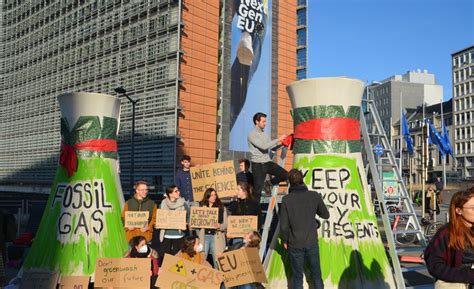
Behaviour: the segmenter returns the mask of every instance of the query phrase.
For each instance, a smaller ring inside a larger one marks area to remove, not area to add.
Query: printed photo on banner
[[[201,200],[206,189],[213,188],[217,191],[220,198],[230,197],[234,196],[237,187],[236,178],[236,174],[233,161],[231,159],[230,161],[220,162],[208,164],[197,167],[191,167],[190,170],[194,200]]]
[[[147,258],[98,258],[96,261],[96,266],[94,286],[97,287],[103,287],[107,288],[111,287],[115,288],[126,287],[130,288],[149,289],[150,285],[150,260]]]
[[[222,273],[208,266],[206,266],[171,255],[165,254],[162,266],[160,268],[160,273],[155,286],[162,288],[210,289],[219,289],[223,279]]]
[[[271,97],[272,85],[271,81],[272,71],[272,0],[256,0],[248,1],[232,0],[226,2],[228,12],[232,13],[231,50],[230,67],[230,87],[230,91],[223,95],[230,95],[230,129],[229,150],[240,151],[248,151],[247,140],[241,135],[246,135],[253,128],[252,117],[258,110],[268,114],[267,124],[267,130],[271,131]]]
[[[244,216],[228,216],[227,238],[236,238],[243,237],[249,232],[257,231],[258,221],[258,216],[248,215],[249,216],[242,215]]]
[[[219,269],[223,274],[226,287],[232,287],[240,285],[255,283],[267,283],[267,279],[259,255],[258,248],[244,248],[224,253],[216,259],[217,261]]]
[[[173,210],[157,209],[155,228],[158,229],[175,229],[186,230],[186,210]]]
[[[128,211],[126,212],[125,213],[125,222],[124,226],[128,228],[142,228],[147,226],[148,225],[149,211]]]
[[[195,228],[205,228],[214,229],[218,223],[218,214],[219,208],[198,207],[194,206],[190,210],[190,227]]]

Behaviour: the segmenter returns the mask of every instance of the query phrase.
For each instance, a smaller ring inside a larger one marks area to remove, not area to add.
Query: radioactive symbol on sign
[[[185,269],[183,261],[178,261],[178,262],[168,270],[171,272],[180,275],[184,277],[186,277],[187,274]]]

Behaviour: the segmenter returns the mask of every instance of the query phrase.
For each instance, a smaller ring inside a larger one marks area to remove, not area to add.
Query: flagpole
[[[422,139],[423,143],[422,148],[422,196],[422,212],[421,214],[424,219],[425,213],[425,205],[426,207],[425,200],[426,195],[425,188],[425,165],[426,167],[425,148],[426,150],[428,144],[427,141],[427,137],[425,140],[425,130],[427,134],[429,132],[426,128],[425,113],[425,109],[424,96],[423,94],[422,105],[423,116],[422,129]]]
[[[399,161],[400,169],[400,175],[403,180],[403,165],[402,148],[403,148],[402,135],[403,131],[402,127],[403,109],[402,102],[403,94],[401,90],[400,95],[400,139],[399,148],[400,154],[399,152],[400,162]]]
[[[442,156],[443,166],[443,187],[445,190],[446,186],[446,161],[447,153],[446,153]],[[443,99],[441,99],[441,130],[443,133],[444,136],[444,120],[443,103]]]

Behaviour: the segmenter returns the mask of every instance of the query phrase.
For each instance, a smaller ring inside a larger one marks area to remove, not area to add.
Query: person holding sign
[[[227,227],[227,214],[226,210],[218,196],[216,191],[212,188],[208,188],[204,193],[203,199],[200,203],[201,207],[218,208],[218,222],[213,229],[203,228],[198,231],[198,235],[200,239],[204,241],[204,256],[206,260],[208,256],[210,250],[212,254],[214,266],[216,266],[216,256],[224,251],[226,244],[225,231]]]
[[[124,258],[150,258],[151,267],[150,276],[151,276],[150,289],[153,289],[156,282],[157,277],[159,269],[158,264],[158,253],[147,245],[147,240],[142,236],[136,236],[131,239],[130,243],[131,249],[125,254]]]
[[[289,173],[289,181],[290,183],[289,194],[283,197],[280,212],[280,225],[281,237],[285,248],[288,252],[293,272],[292,281],[292,289],[303,289],[303,276],[305,259],[308,262],[312,283],[315,289],[323,289],[324,285],[321,276],[320,262],[317,230],[320,224],[315,217],[317,215],[324,219],[329,219],[329,213],[319,193],[313,191],[309,191],[304,182],[304,178],[302,172],[296,169],[292,169]]]
[[[254,248],[259,249],[260,247],[261,238],[260,234],[256,231],[253,231],[248,233],[243,237],[243,241],[242,243],[238,243],[229,247],[225,252],[227,252],[237,250],[243,248]],[[262,288],[262,285],[259,283],[248,283],[250,284],[245,284],[237,286],[232,287],[229,289],[253,289]],[[222,254],[221,254],[217,257],[221,257],[217,259],[222,259]],[[222,267],[217,267],[221,268],[222,271]]]
[[[280,138],[272,140],[270,138],[264,131],[266,124],[266,114],[259,112],[254,115],[253,120],[255,126],[248,135],[248,144],[252,166],[254,189],[254,199],[260,202],[260,200],[266,176],[268,174],[275,176],[270,181],[271,185],[276,185],[283,181],[287,180],[287,171],[271,160],[269,154],[269,150],[281,144],[282,142],[287,136],[285,135],[280,136]]]
[[[182,230],[178,229],[165,229],[160,231],[161,251],[161,261],[164,256],[165,252],[169,254],[174,255],[179,251],[183,244],[185,234]],[[184,198],[180,197],[180,192],[178,187],[174,185],[167,187],[166,192],[165,191],[166,196],[163,200],[160,206],[160,209],[167,210],[186,210],[186,222],[189,223],[189,208]]]
[[[157,207],[154,201],[148,197],[148,185],[146,181],[140,180],[135,183],[135,192],[132,198],[129,199],[125,204],[122,213],[122,219],[125,223],[126,216],[126,212],[133,211],[144,211],[148,212],[148,219],[146,223],[142,226],[138,227],[125,227],[125,233],[127,241],[130,242],[133,237],[138,236],[142,236],[146,238],[147,242],[151,242],[153,234],[153,227],[155,223],[156,219],[156,211]]]
[[[236,194],[237,199],[233,200],[230,204],[229,207],[230,214],[234,216],[239,216],[252,215],[258,217],[258,226],[259,228],[261,223],[260,220],[260,207],[258,202],[252,198],[251,186],[247,183],[240,183],[240,181],[237,185],[237,189]],[[232,243],[238,242],[242,242],[242,238],[235,238]]]
[[[175,256],[185,259],[192,262],[207,266],[212,267],[206,260],[204,256],[202,243],[200,241],[199,237],[192,235],[193,236],[188,236],[184,238],[183,245],[179,252]]]

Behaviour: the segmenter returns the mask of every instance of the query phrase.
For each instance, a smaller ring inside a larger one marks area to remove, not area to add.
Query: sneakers
[[[241,34],[240,40],[238,44],[237,51],[237,57],[240,63],[244,65],[250,66],[252,63],[254,55],[252,45],[252,38],[251,36],[248,32],[244,31]]]

